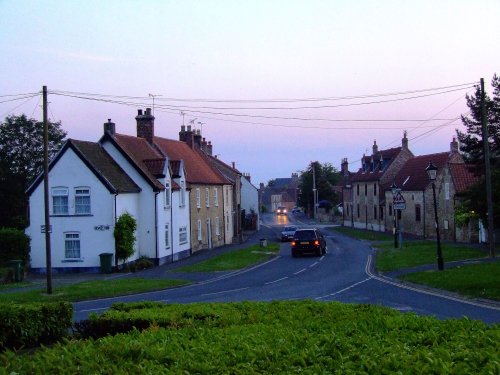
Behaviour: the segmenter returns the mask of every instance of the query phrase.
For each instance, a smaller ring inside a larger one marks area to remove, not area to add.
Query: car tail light
[[[314,242],[314,246],[319,246],[319,240],[315,240]]]
[[[295,240],[294,242],[293,240],[291,243],[291,246],[295,246],[296,244]]]

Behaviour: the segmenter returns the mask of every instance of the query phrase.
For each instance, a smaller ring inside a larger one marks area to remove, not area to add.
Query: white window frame
[[[217,217],[215,219],[215,234],[218,236],[220,236],[221,233],[220,228],[220,219],[221,218]]]
[[[197,222],[197,237],[198,241],[202,241],[202,226],[201,219],[198,219]]]
[[[206,189],[205,187],[205,203],[207,208],[210,207],[210,194],[208,186]]]
[[[185,226],[179,228],[179,244],[182,245],[187,243],[188,241],[187,231],[187,227]]]
[[[68,215],[69,213],[69,188],[67,187],[60,186],[58,187],[54,187],[51,189],[52,199],[52,214],[55,215]],[[65,205],[64,204],[60,204],[59,201],[56,205],[56,200],[60,201],[59,200],[60,197],[64,198],[65,196],[66,200]],[[65,208],[65,210],[60,211],[60,208]],[[56,207],[58,207],[57,211]]]
[[[81,239],[80,232],[64,232],[64,248],[65,250],[64,255],[65,259],[81,259]],[[72,255],[74,256],[67,256]]]
[[[218,191],[218,190],[215,186],[214,191],[214,203],[215,207],[218,207],[219,206]]]
[[[86,215],[91,214],[91,191],[90,187],[84,186],[80,186],[82,187],[75,187],[74,191],[75,197],[75,215]],[[85,204],[81,202],[77,202],[82,198],[87,198],[88,196],[88,204]]]
[[[165,208],[169,208],[171,205],[171,191],[170,182],[166,182],[165,184],[164,201],[164,206]]]
[[[450,198],[450,184],[449,182],[445,182],[444,184],[445,200],[449,200]]]
[[[197,208],[201,208],[201,193],[200,188],[196,188],[196,206]]]

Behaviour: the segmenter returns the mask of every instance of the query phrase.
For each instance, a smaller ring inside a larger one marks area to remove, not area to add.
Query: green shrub
[[[149,258],[145,257],[141,257],[137,260],[136,260],[134,264],[136,272],[137,271],[152,268],[154,265],[152,261]]]
[[[116,252],[116,263],[120,260],[124,261],[134,254],[134,246],[135,238],[134,233],[137,227],[137,223],[133,216],[127,213],[123,213],[118,219],[115,226],[114,232]]]
[[[60,302],[58,303],[32,303],[24,304],[4,303],[0,304],[0,350],[11,349],[17,349],[23,347],[34,347],[43,344],[51,344],[65,337],[72,324],[73,309],[71,304],[66,302]]]
[[[30,255],[30,239],[22,230],[11,228],[0,228],[0,264],[5,266],[8,261],[17,259],[22,260],[22,264],[26,266],[29,264]]]
[[[193,304],[151,304],[117,305],[95,321],[105,321],[123,327],[131,322],[150,322],[146,330],[134,329],[128,333],[105,337],[95,340],[75,340],[58,343],[50,348],[38,350],[34,353],[19,354],[9,351],[0,356],[0,373],[38,373],[51,374],[86,373],[119,374],[287,374],[292,373],[315,374],[498,374],[500,370],[499,357],[500,330],[498,325],[490,325],[465,318],[442,320],[375,306],[305,301],[279,301],[270,303],[260,302]]]

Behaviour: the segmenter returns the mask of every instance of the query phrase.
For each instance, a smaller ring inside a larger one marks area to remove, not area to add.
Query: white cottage
[[[119,166],[102,147],[95,143],[69,139],[49,165],[49,189],[52,267],[53,272],[98,272],[100,265],[100,253],[114,253],[114,241],[113,230],[117,215],[123,212],[134,214],[137,210],[141,189]],[[28,189],[30,226],[25,230],[31,239],[31,270],[36,273],[46,273],[45,234],[41,232],[44,225],[44,200],[43,175],[40,175]]]

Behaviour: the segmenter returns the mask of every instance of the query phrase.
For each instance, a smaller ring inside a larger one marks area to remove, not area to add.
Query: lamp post
[[[435,187],[435,182],[437,174],[437,167],[430,161],[426,169],[427,174],[429,179],[432,183],[433,197],[434,208],[435,220],[435,224],[437,239],[437,260],[438,270],[441,271],[444,269],[444,263],[441,248],[440,239],[439,226],[437,210],[436,196]]]
[[[395,202],[396,200],[396,194],[400,191],[394,182],[393,183],[390,187],[393,195],[393,205],[394,225],[394,247],[398,249],[398,222]]]

